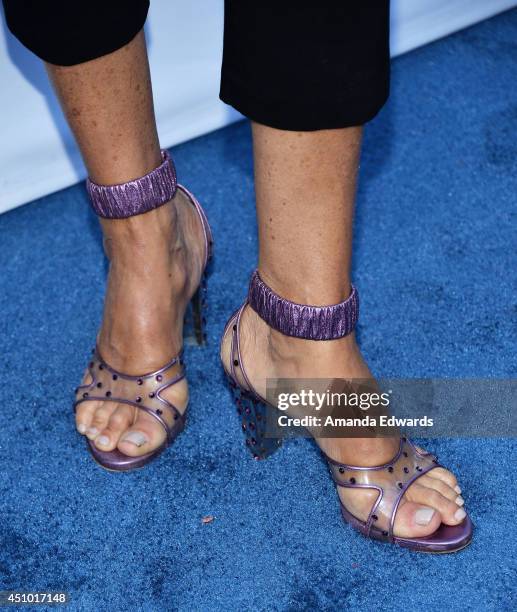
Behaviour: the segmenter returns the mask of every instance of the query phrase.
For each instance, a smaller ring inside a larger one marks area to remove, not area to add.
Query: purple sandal
[[[248,305],[270,326],[286,335],[313,340],[330,340],[346,336],[354,330],[357,322],[359,310],[358,294],[354,286],[348,299],[338,305],[321,307],[297,304],[281,298],[266,285],[255,270],[251,278],[247,301],[229,319],[222,338],[231,330],[230,371],[226,371],[245,437],[246,444],[255,459],[265,459],[279,448],[283,439],[265,436],[266,413],[273,407],[254,390],[245,371],[241,355],[239,332],[242,313]],[[404,494],[410,485],[420,477],[439,465],[437,459],[431,454],[419,451],[406,437],[400,439],[399,450],[394,458],[384,465],[373,467],[362,467],[340,464],[325,455],[336,487],[373,489],[378,491],[378,496],[370,511],[368,519],[364,522],[355,517],[340,500],[343,519],[366,537],[392,543],[418,551],[438,553],[455,552],[467,546],[472,538],[473,524],[467,515],[460,525],[450,526],[443,524],[430,536],[418,538],[401,538],[392,534],[396,513]]]
[[[181,413],[171,402],[161,396],[164,391],[186,377],[182,353],[172,359],[157,371],[135,376],[125,374],[114,369],[102,357],[99,350],[95,347],[88,369],[91,379],[90,383],[79,386],[75,392],[74,410],[84,401],[108,401],[126,404],[148,413],[162,425],[167,435],[164,443],[156,449],[139,457],[128,456],[115,449],[111,451],[101,451],[87,438],[89,450],[96,462],[104,468],[114,471],[126,471],[142,467],[160,454],[166,447],[172,443],[185,426],[185,412]],[[167,151],[162,151],[162,164],[144,177],[120,185],[100,186],[87,179],[87,189],[95,212],[102,218],[119,219],[147,212],[162,205],[171,200],[178,188],[186,195],[198,213],[203,225],[205,241],[205,257],[202,281],[191,302],[194,333],[197,344],[203,344],[205,339],[203,330],[204,322],[202,312],[206,304],[206,267],[212,255],[212,234],[205,214],[200,204],[188,190],[177,183],[174,165]]]

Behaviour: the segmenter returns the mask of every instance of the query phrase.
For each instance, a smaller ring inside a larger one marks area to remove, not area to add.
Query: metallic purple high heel
[[[106,469],[114,471],[127,471],[141,467],[155,458],[176,439],[185,426],[186,412],[182,412],[161,395],[166,390],[185,378],[185,369],[182,352],[156,371],[137,376],[121,373],[108,364],[96,346],[93,350],[88,367],[90,382],[77,387],[75,394],[74,411],[82,402],[95,401],[122,403],[146,412],[158,421],[166,433],[166,439],[162,445],[149,453],[138,457],[130,457],[115,449],[111,451],[103,451],[97,448],[93,441],[87,440],[89,450],[96,462]],[[124,184],[108,186],[97,185],[88,179],[87,188],[94,211],[103,218],[120,219],[147,212],[164,204],[173,198],[177,189],[183,191],[197,211],[203,225],[205,245],[205,259],[202,280],[191,302],[194,334],[197,344],[203,344],[206,337],[203,330],[205,319],[202,312],[206,307],[206,269],[212,255],[213,241],[207,218],[201,206],[192,193],[177,183],[174,165],[167,151],[162,151],[162,162],[160,166],[145,176]]]
[[[281,298],[266,285],[255,270],[251,278],[247,301],[230,317],[225,329],[222,344],[231,332],[230,358],[230,372],[225,369],[235,402],[247,446],[255,459],[265,459],[278,449],[283,440],[265,436],[266,412],[276,409],[255,391],[246,373],[242,359],[239,334],[242,313],[248,305],[270,326],[286,335],[313,340],[330,340],[346,336],[354,330],[358,319],[359,309],[358,293],[354,287],[348,299],[336,305],[320,307],[297,304]],[[401,538],[394,535],[393,530],[397,510],[408,487],[420,477],[436,467],[441,467],[433,455],[420,451],[404,436],[400,441],[399,449],[395,457],[384,465],[373,467],[364,467],[341,464],[324,454],[336,486],[346,488],[374,489],[379,493],[365,522],[361,521],[350,512],[340,500],[343,519],[366,537],[395,544],[418,551],[437,553],[455,552],[467,546],[472,539],[473,525],[468,515],[459,525],[451,526],[443,524],[430,536],[419,538]]]

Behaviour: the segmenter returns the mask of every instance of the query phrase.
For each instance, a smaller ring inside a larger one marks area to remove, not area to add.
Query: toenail
[[[454,519],[457,521],[461,521],[466,517],[466,513],[464,509],[463,508],[459,508],[455,513],[454,515]]]
[[[415,516],[415,522],[419,525],[425,526],[429,524],[433,517],[435,512],[434,508],[424,507],[426,508],[421,508],[416,511]]]
[[[143,445],[147,442],[147,439],[142,433],[138,432],[131,432],[125,436],[122,440],[124,442],[128,442],[135,445],[135,446],[139,447]]]
[[[108,445],[110,441],[108,437],[104,435],[100,436],[96,439],[96,444],[99,444],[103,446],[107,446]]]
[[[87,430],[87,426],[81,423],[77,425],[77,429],[81,434],[85,434]]]
[[[455,503],[459,506],[463,506],[464,504],[464,499],[460,496],[458,496],[455,501]]]
[[[86,433],[89,435],[94,436],[95,436],[100,432],[95,428],[89,428]]]
[[[455,492],[459,494],[457,495],[461,494],[462,490],[461,489],[457,484],[454,488]]]

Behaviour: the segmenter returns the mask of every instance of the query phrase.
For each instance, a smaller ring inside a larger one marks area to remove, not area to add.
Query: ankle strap
[[[248,302],[255,312],[270,326],[286,335],[301,338],[315,340],[329,340],[343,337],[351,333],[356,325],[359,313],[359,303],[358,294],[354,286],[348,299],[336,305],[319,307],[294,303],[282,298],[263,282],[257,270],[251,277],[248,295]]]
[[[88,178],[86,184],[93,208],[97,215],[104,218],[125,218],[144,213],[163,205],[174,197],[177,184],[175,168],[168,152],[164,149],[161,153],[162,157],[162,164],[141,178],[135,179],[122,184],[112,185],[98,185]]]

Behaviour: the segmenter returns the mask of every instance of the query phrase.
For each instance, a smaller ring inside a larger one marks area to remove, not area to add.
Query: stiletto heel
[[[92,441],[87,440],[89,450],[93,457],[102,467],[114,471],[126,471],[141,467],[158,456],[177,436],[184,429],[186,418],[186,409],[182,412],[160,394],[185,378],[185,369],[182,351],[157,371],[136,376],[117,371],[102,356],[97,346],[90,360],[88,368],[90,382],[77,388],[74,409],[83,402],[92,401],[123,403],[150,414],[166,431],[166,441],[158,448],[140,457],[129,457],[116,449],[112,451],[100,451]],[[125,218],[150,211],[172,200],[178,188],[184,193],[195,208],[202,224],[205,246],[202,280],[191,302],[194,335],[198,344],[203,344],[205,338],[203,310],[206,306],[206,272],[208,263],[212,256],[213,244],[212,234],[204,211],[192,193],[177,183],[174,165],[167,151],[162,151],[162,162],[160,166],[145,176],[123,184],[107,186],[98,185],[87,179],[87,187],[93,208],[98,215],[104,218]],[[169,420],[163,417],[168,414]]]
[[[330,340],[344,337],[353,331],[357,322],[359,310],[358,294],[354,286],[348,299],[336,305],[320,307],[293,303],[280,297],[262,281],[257,271],[252,275],[247,299],[238,311],[231,316],[224,331],[221,343],[221,356],[228,355],[224,350],[224,342],[231,332],[230,359],[230,369],[226,371],[248,448],[256,459],[268,458],[281,444],[282,438],[273,436],[267,429],[273,429],[274,418],[266,418],[278,408],[268,402],[255,391],[246,373],[242,360],[239,335],[242,313],[248,305],[271,327],[286,335],[311,340]],[[363,467],[339,463],[325,455],[333,479],[337,487],[369,489],[378,493],[366,521],[359,520],[340,502],[343,519],[353,527],[367,537],[395,544],[418,551],[439,553],[454,552],[467,546],[472,538],[473,526],[467,515],[461,524],[453,526],[443,524],[430,536],[418,538],[403,538],[393,535],[396,514],[403,496],[412,483],[431,470],[439,466],[437,459],[429,453],[421,451],[406,438],[402,438],[396,456],[383,466]]]

